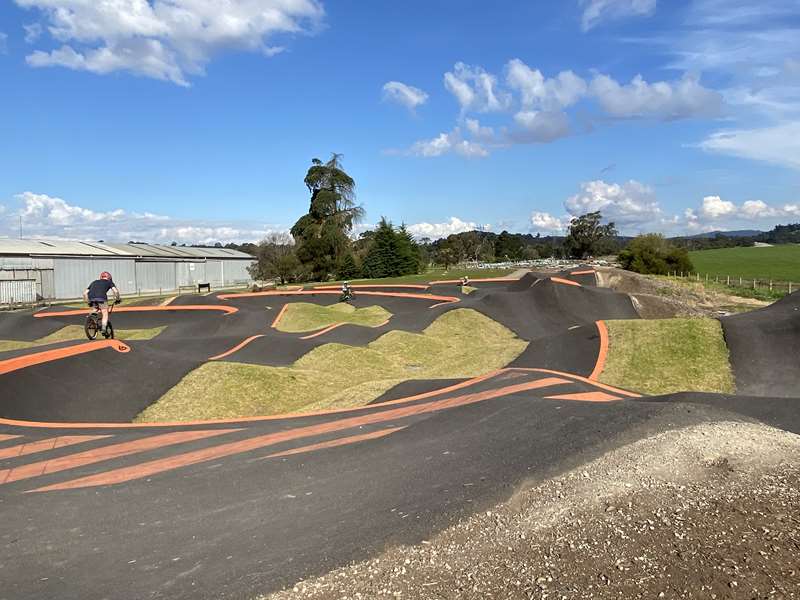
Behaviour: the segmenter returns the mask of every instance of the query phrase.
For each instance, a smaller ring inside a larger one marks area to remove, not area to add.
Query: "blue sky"
[[[383,216],[408,223],[416,234],[434,237],[476,227],[547,233],[562,233],[570,217],[598,208],[626,234],[657,230],[673,234],[732,228],[768,228],[776,223],[800,221],[800,1],[687,0],[441,1],[191,0],[4,0],[0,5],[0,235],[17,236],[21,216],[25,236],[168,242],[254,241],[271,231],[288,229],[307,208],[309,198],[301,180],[312,158],[341,152],[368,214],[366,226]]]

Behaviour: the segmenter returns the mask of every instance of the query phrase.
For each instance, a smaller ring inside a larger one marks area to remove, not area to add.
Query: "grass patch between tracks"
[[[370,327],[375,327],[387,321],[392,315],[389,311],[378,305],[358,309],[347,303],[340,303],[329,306],[322,306],[310,303],[299,302],[289,304],[276,328],[281,331],[295,333],[313,331],[338,323],[346,323]]]
[[[708,318],[678,318],[655,320],[614,320],[606,322],[609,333],[609,353],[599,381],[634,391],[654,395],[685,391],[733,393],[735,389],[734,379],[720,321]]]
[[[33,341],[0,340],[0,352],[32,348],[61,342],[82,340],[87,341],[85,331],[83,326],[71,325],[63,328],[49,335]],[[123,340],[149,340],[154,338],[166,328],[165,326],[148,329],[120,330],[115,331],[115,338]]]
[[[207,363],[190,373],[176,386],[137,417],[138,422],[178,421],[263,415],[318,409],[348,407],[367,404],[401,381],[416,379],[456,378],[477,376],[504,366],[521,354],[528,344],[504,326],[471,309],[454,309],[442,315],[420,334],[392,330],[363,348],[332,343],[317,347],[288,367],[274,367],[222,362]]]

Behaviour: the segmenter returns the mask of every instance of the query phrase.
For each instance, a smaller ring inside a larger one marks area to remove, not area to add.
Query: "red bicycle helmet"
[[[100,279],[103,280],[112,280],[112,277],[110,273],[106,271],[105,271],[100,274]]]

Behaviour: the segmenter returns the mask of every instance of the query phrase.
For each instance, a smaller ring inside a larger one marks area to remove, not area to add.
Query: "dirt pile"
[[[768,303],[756,300],[738,297],[706,289],[701,282],[681,281],[680,284],[651,276],[646,276],[616,268],[598,268],[598,281],[600,286],[631,295],[634,299],[638,311],[643,318],[664,318],[702,316],[718,316],[722,314],[766,306]]]
[[[503,505],[463,521],[417,546],[396,548],[375,559],[337,570],[319,579],[303,582],[271,598],[585,598],[790,598],[800,596],[800,448],[800,436],[757,424],[723,421],[669,431],[632,443],[562,476],[525,489]]]

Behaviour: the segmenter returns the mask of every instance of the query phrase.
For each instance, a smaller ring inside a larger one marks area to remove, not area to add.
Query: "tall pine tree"
[[[291,230],[297,246],[296,252],[299,259],[312,274],[315,279],[324,280],[335,271],[350,250],[351,243],[349,236],[354,225],[364,217],[364,208],[355,204],[355,182],[342,168],[340,159],[342,155],[334,154],[327,163],[314,159],[304,181],[311,195],[309,212],[298,220]]]

